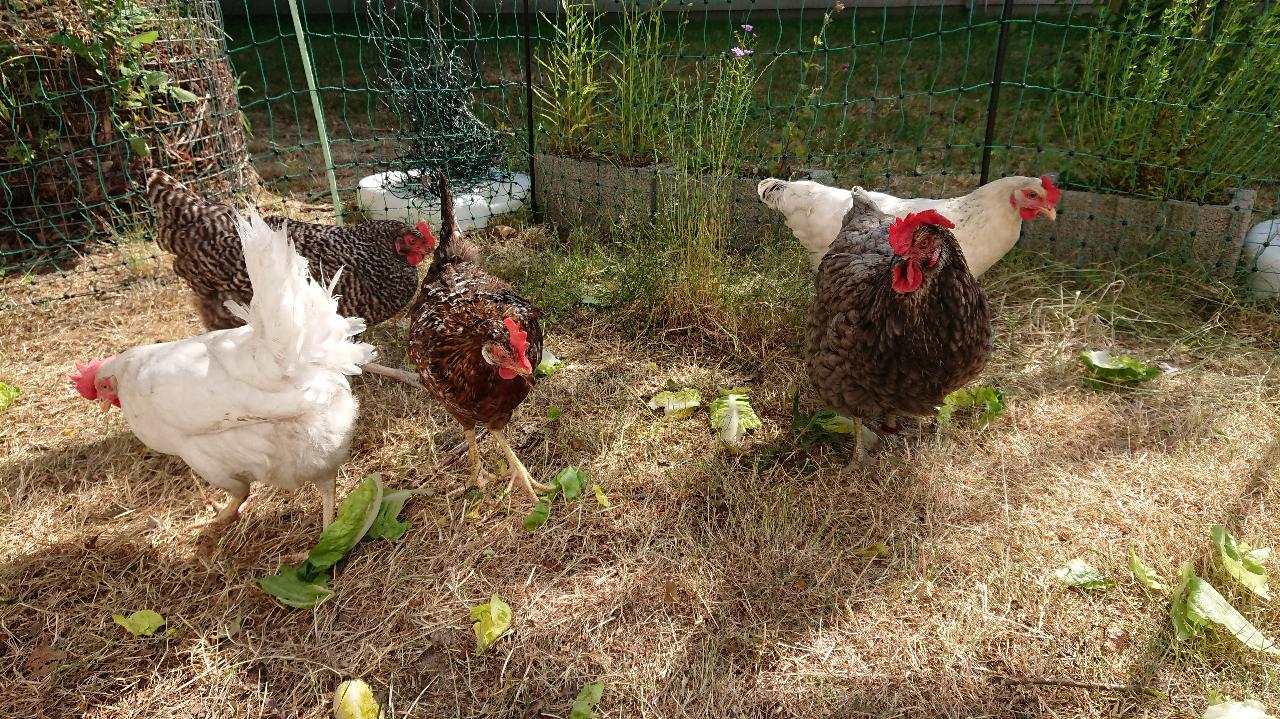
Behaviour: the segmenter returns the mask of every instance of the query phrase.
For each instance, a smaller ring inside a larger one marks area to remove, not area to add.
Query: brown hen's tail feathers
[[[445,172],[437,171],[438,189],[441,205],[441,225],[438,245],[433,263],[432,270],[437,270],[447,264],[454,262],[468,262],[479,263],[479,250],[461,231],[458,224],[451,194]]]

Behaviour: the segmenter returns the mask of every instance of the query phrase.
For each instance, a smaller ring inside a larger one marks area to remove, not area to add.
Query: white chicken
[[[336,474],[348,454],[358,410],[347,379],[375,357],[372,346],[349,339],[366,329],[364,319],[340,317],[332,290],[339,277],[335,276],[327,289],[311,279],[305,259],[296,252],[283,227],[274,231],[254,212],[246,219],[235,217],[254,294],[248,308],[229,302],[228,307],[248,324],[177,341],[136,347],[78,367],[71,379],[82,397],[121,409],[131,430],[152,450],[181,457],[203,480],[226,491],[230,498],[211,523],[219,528],[235,521],[254,481],[292,490],[308,483],[316,485],[323,498],[325,527],[333,520]]]
[[[930,209],[937,211],[955,223],[953,231],[972,274],[978,277],[1010,251],[1019,239],[1022,221],[1032,219],[1042,214],[1056,221],[1056,207],[1061,193],[1048,176],[1037,178],[1014,176],[994,180],[961,197],[942,199],[919,198],[905,199],[882,193],[864,190],[881,212],[895,217]],[[789,182],[769,177],[758,184],[757,193],[765,205],[784,214],[788,227],[809,252],[811,266],[816,273],[824,255],[843,225],[845,215],[852,206],[852,191],[808,181]]]

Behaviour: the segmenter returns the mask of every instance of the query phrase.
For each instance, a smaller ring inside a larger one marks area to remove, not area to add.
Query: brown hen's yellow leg
[[[472,471],[470,479],[466,483],[469,487],[483,488],[493,476],[493,475],[482,468],[475,429],[471,429],[465,430],[464,434],[467,442],[469,455],[472,465]]]
[[[852,472],[871,465],[873,461],[866,447],[863,436],[864,432],[863,424],[861,418],[853,417],[853,432],[855,439],[853,458],[845,468],[845,472]]]
[[[511,469],[511,485],[518,484],[529,499],[537,502],[537,496],[535,490],[548,491],[552,487],[534,481],[527,469],[516,455],[506,438],[503,430],[492,430],[491,432],[506,456]]]

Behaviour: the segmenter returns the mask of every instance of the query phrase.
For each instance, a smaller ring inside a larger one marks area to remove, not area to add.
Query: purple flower
[[[730,50],[736,58],[742,58],[753,54],[754,50],[744,49],[739,47],[735,47]]]
[[[749,24],[743,24],[741,27],[743,31],[749,33],[753,33],[753,25]]]

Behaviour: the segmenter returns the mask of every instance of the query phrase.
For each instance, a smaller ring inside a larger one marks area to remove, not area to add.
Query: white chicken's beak
[[[97,401],[103,414],[110,411],[112,405],[111,401],[104,397],[100,397],[95,401]]]
[[[1040,214],[1047,216],[1051,221],[1056,221],[1056,208],[1052,206],[1048,206],[1046,207],[1041,207],[1039,210]]]

